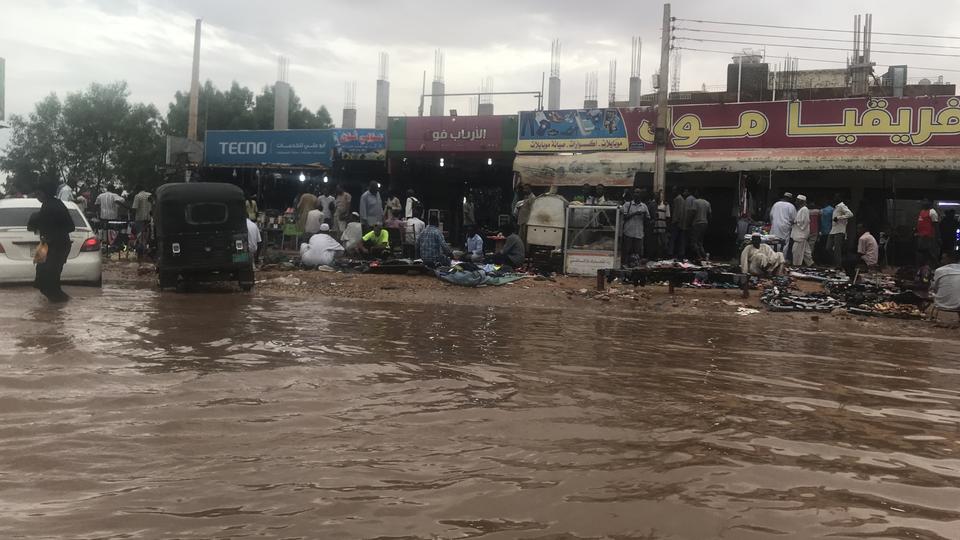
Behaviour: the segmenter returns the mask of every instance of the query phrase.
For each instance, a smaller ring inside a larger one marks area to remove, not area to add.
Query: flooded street
[[[415,305],[323,298],[311,302],[244,294],[177,294],[108,286],[104,290],[70,289],[76,300],[62,308],[45,304],[33,289],[0,289],[0,538],[646,538],[694,539],[817,538],[960,538],[960,336],[937,340],[904,323],[902,333],[878,335],[851,323],[847,332],[823,331],[814,319],[765,314],[749,317],[598,315],[570,309],[506,309],[477,306]]]

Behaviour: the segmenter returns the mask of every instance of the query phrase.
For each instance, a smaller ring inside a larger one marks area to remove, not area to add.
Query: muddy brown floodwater
[[[586,313],[577,310],[416,305],[322,298],[311,302],[246,294],[178,294],[109,286],[102,291],[75,289],[76,300],[62,308],[45,305],[31,289],[0,289],[0,538],[485,538],[668,538],[673,539],[960,538],[960,341],[956,332],[933,336],[911,330],[874,335],[865,330],[826,331],[808,318]]]

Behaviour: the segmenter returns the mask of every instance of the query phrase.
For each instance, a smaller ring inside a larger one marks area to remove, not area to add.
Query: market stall
[[[598,270],[620,268],[620,254],[619,245],[621,221],[619,209],[615,206],[598,206],[570,205],[567,209],[564,258],[564,273],[575,275],[596,275]]]

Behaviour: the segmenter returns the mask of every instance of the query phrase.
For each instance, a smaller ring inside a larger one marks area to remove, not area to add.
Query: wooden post
[[[606,275],[606,271],[602,269],[597,271],[597,283],[596,287],[597,291],[602,291],[605,289]]]

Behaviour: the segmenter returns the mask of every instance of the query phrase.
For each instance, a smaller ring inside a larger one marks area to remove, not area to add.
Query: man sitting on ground
[[[354,212],[349,216],[349,222],[345,224],[344,230],[341,236],[341,240],[347,256],[353,257],[359,254],[363,239],[362,226],[360,222],[360,218],[358,213]]]
[[[523,265],[525,261],[525,249],[523,241],[516,232],[513,225],[508,224],[503,227],[502,234],[507,237],[503,247],[494,257],[494,263],[501,265],[508,265],[514,268],[517,268]]]
[[[470,229],[468,237],[466,241],[466,249],[467,253],[466,257],[472,262],[479,263],[483,262],[484,256],[484,249],[483,240],[479,233],[479,226],[473,225]]]
[[[452,255],[452,251],[446,242],[441,231],[439,229],[439,217],[432,214],[429,218],[428,225],[420,235],[417,241],[418,252],[420,259],[429,267],[448,266]]]
[[[418,238],[427,225],[420,219],[419,214],[415,214],[404,221],[404,232],[402,249],[404,257],[412,259],[416,257],[416,248]]]
[[[878,244],[876,240],[870,232],[870,228],[864,224],[857,224],[857,231],[859,235],[856,254],[850,253],[844,256],[843,261],[842,268],[846,274],[851,279],[857,278],[858,282],[860,279],[859,274],[865,270],[871,271],[876,269],[878,258]]]
[[[306,267],[329,266],[333,264],[334,260],[344,252],[344,248],[333,238],[329,235],[330,227],[327,223],[320,224],[319,232],[310,238],[309,243],[301,244],[300,248],[301,260],[302,265]]]
[[[425,265],[433,267],[450,265],[450,257],[453,253],[447,243],[443,238],[443,234],[440,230],[440,219],[436,215],[432,215],[427,226],[417,239],[417,252]]]
[[[322,209],[315,208],[308,211],[305,223],[304,230],[305,236],[309,239],[313,235],[319,233],[321,230],[321,226],[324,222],[324,213]]]
[[[875,270],[878,264],[879,252],[878,242],[872,234],[871,229],[867,224],[860,224],[858,228],[860,233],[857,251],[860,263],[864,264],[870,272]]]
[[[769,245],[762,243],[760,234],[751,236],[751,243],[744,248],[741,254],[741,268],[743,273],[760,276],[767,276],[778,275],[782,273],[784,264],[784,258],[783,253],[775,252]]]
[[[360,252],[366,256],[373,258],[382,258],[389,254],[390,244],[388,231],[384,228],[380,222],[375,222],[372,227],[371,231],[362,237],[363,241],[360,247]]]
[[[934,301],[934,306],[939,310],[955,312],[960,316],[960,264],[957,259],[957,255],[955,252],[945,256],[948,264],[942,266],[935,271],[930,288]]]

